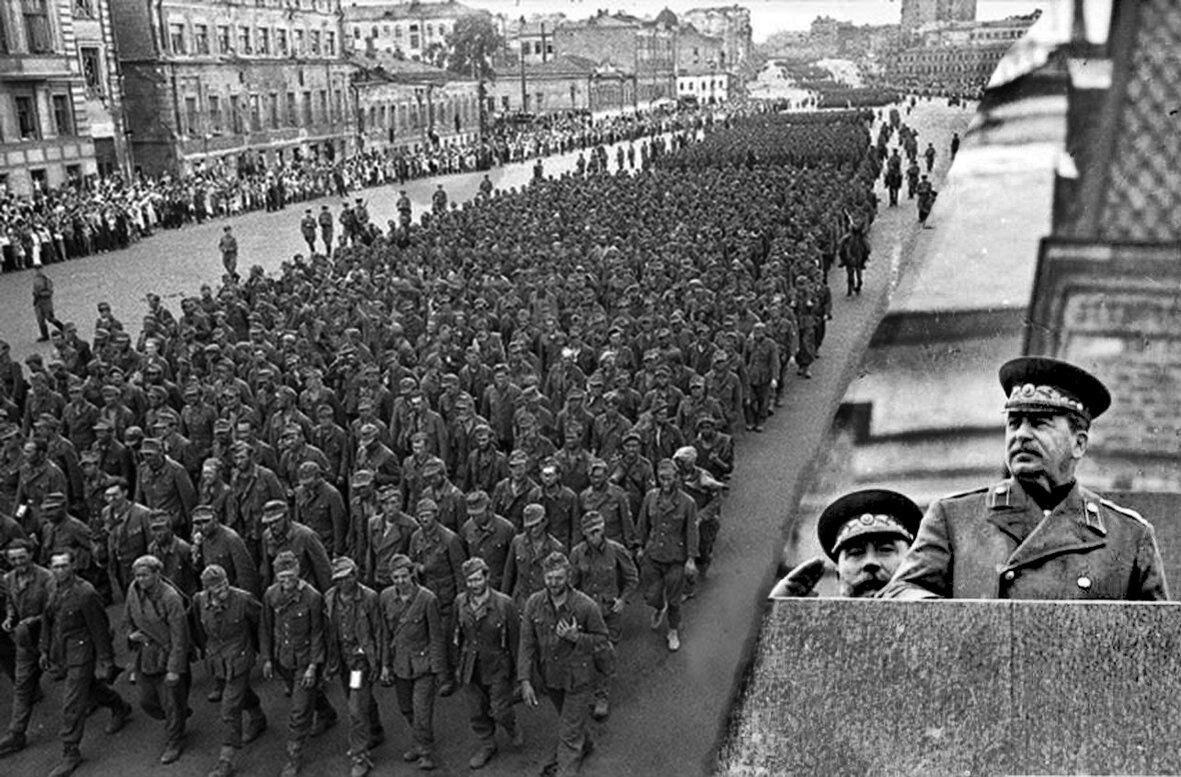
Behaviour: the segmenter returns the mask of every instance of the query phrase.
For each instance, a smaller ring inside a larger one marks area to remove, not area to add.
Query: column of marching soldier
[[[559,735],[544,773],[573,774],[591,749],[588,720],[605,717],[624,608],[640,590],[670,651],[681,647],[682,606],[710,565],[737,430],[757,431],[785,398],[785,375],[793,358],[802,377],[818,353],[831,305],[824,273],[845,217],[872,221],[875,167],[864,116],[848,113],[798,125],[773,119],[734,123],[692,146],[690,133],[655,143],[645,169],[636,174],[553,177],[375,239],[284,265],[275,278],[260,271],[182,301],[177,317],[152,293],[137,341],[101,301],[92,343],[69,321],[52,337],[56,359],[27,358],[28,376],[0,342],[0,528],[6,608],[0,662],[14,682],[13,714],[0,754],[21,751],[43,675],[64,680],[61,777],[78,766],[84,722],[95,707],[110,707],[110,733],[124,727],[132,708],[112,687],[119,672],[106,605],[123,603],[115,623],[144,712],[164,722],[163,763],[181,758],[194,667],[212,678],[208,699],[221,705],[222,747],[211,775],[231,774],[236,752],[268,728],[253,683],[278,680],[289,694],[285,777],[299,772],[306,741],[337,723],[331,686],[339,683],[347,704],[351,773],[365,775],[384,736],[374,691],[388,685],[413,734],[404,758],[426,770],[435,767],[433,701],[462,687],[479,744],[469,764],[478,769],[497,753],[498,739],[521,745],[514,709],[546,695],[559,712]]]
[[[223,745],[213,776],[232,773],[235,751],[262,734],[268,723],[251,685],[251,672],[260,657],[263,679],[280,678],[291,698],[285,776],[298,772],[305,738],[320,734],[338,721],[325,689],[339,677],[347,701],[352,775],[364,775],[372,766],[370,752],[385,739],[374,696],[374,685],[393,686],[398,706],[414,732],[404,759],[434,768],[433,703],[462,685],[470,700],[472,727],[481,742],[469,765],[478,769],[497,753],[496,726],[519,747],[514,703],[537,704],[537,681],[562,712],[555,766],[573,769],[588,749],[586,717],[606,718],[614,647],[621,637],[620,614],[640,581],[633,555],[647,558],[663,585],[650,593],[654,629],[667,614],[669,648],[678,649],[682,581],[710,559],[698,535],[716,536],[719,482],[696,464],[699,449],[685,445],[654,469],[639,452],[641,437],[614,413],[600,415],[599,429],[615,422],[622,451],[613,470],[576,444],[583,426],[567,419],[567,447],[541,464],[539,482],[530,480],[522,450],[507,456],[491,443],[491,427],[476,426],[471,489],[465,494],[447,480],[443,460],[423,453],[426,435],[415,431],[398,483],[375,484],[391,474],[374,424],[361,424],[359,459],[351,478],[352,505],[323,477],[322,452],[307,445],[293,493],[273,471],[255,462],[256,448],[241,439],[232,448],[237,474],[248,473],[233,489],[220,482],[218,458],[203,462],[200,496],[221,491],[206,503],[190,486],[188,522],[173,512],[131,501],[125,478],[98,474],[99,452],[82,454],[83,478],[100,483],[105,549],[98,548],[91,527],[67,513],[65,476],[45,455],[40,437],[23,444],[28,467],[49,489],[40,499],[41,536],[28,539],[18,522],[5,516],[7,613],[3,626],[16,642],[13,714],[0,750],[6,754],[22,749],[42,673],[64,680],[62,761],[53,774],[66,774],[80,762],[79,744],[90,708],[109,706],[108,735],[121,730],[132,708],[110,685],[117,671],[102,588],[122,594],[122,629],[133,655],[133,673],[144,712],[165,722],[164,765],[183,754],[193,665],[203,664],[214,684],[207,698],[222,705]],[[145,500],[154,456],[173,484],[186,478],[182,464],[160,453],[161,438],[146,438],[140,446],[139,496]],[[725,477],[732,467],[732,444],[710,415],[696,425],[716,473]],[[243,536],[222,522],[230,499],[259,512],[260,537]],[[577,494],[561,478],[571,456],[587,485]],[[643,495],[633,523],[632,497],[624,482]],[[491,498],[476,480],[495,482]],[[12,440],[20,429],[9,425],[2,434]],[[101,436],[111,425],[99,419],[95,425]],[[298,425],[285,428],[284,435],[299,436]]]

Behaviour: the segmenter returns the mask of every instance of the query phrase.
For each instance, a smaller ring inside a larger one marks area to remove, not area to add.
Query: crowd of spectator
[[[68,186],[24,196],[0,191],[0,267],[6,272],[124,248],[160,229],[171,229],[212,219],[230,218],[252,210],[279,210],[289,203],[345,194],[357,189],[430,176],[471,171],[627,139],[632,140],[668,131],[700,116],[688,111],[674,116],[663,114],[631,114],[594,120],[589,117],[573,117],[519,127],[505,126],[482,140],[463,143],[434,142],[383,150],[368,150],[339,161],[307,159],[273,167],[232,170],[225,166],[201,167],[188,176],[126,179],[121,175],[73,182]]]

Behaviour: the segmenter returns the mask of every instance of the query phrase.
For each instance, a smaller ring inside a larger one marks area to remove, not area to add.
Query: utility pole
[[[519,21],[519,41],[520,63],[521,101],[521,112],[525,113],[527,109],[527,92],[525,62],[526,57],[525,48],[525,39],[526,19],[522,14]]]

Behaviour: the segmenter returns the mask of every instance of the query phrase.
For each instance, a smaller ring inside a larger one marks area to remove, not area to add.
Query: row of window
[[[221,24],[211,29],[209,25],[202,23],[187,24],[182,22],[169,23],[169,45],[171,53],[182,55],[235,54],[254,56],[322,56],[335,57],[337,53],[336,32],[328,30],[313,30],[276,28]],[[216,37],[211,40],[211,33]]]
[[[467,125],[477,121],[477,102],[473,97],[448,104],[444,102],[435,102],[421,106],[416,103],[407,103],[369,106],[363,115],[366,129],[420,130],[424,126],[436,126],[458,118],[460,125]]]
[[[5,138],[5,125],[0,122],[0,142],[7,140],[18,141],[30,141],[43,139],[45,135],[39,114],[37,97],[34,93],[12,94],[12,115],[15,119],[13,129],[16,134],[11,138]],[[50,103],[53,123],[52,128],[53,136],[74,136],[77,131],[72,100],[69,94],[50,94]]]
[[[409,40],[409,48],[416,49],[420,47],[420,32],[425,31],[425,39],[432,42],[436,37],[440,39],[446,38],[451,30],[447,24],[441,22],[437,24],[429,23],[422,25],[416,22],[406,24],[406,36]],[[375,39],[382,37],[391,37],[400,42],[403,37],[403,24],[385,24],[380,26],[375,24],[370,27],[368,38]],[[355,40],[360,40],[363,35],[362,25],[353,23],[352,32]]]
[[[286,128],[307,127],[340,120],[346,109],[342,90],[333,92],[331,101],[327,88],[316,91],[304,90],[301,94],[291,90],[284,95],[274,92],[267,94],[231,95],[227,98],[217,94],[206,94],[203,108],[197,95],[189,95],[184,98],[183,114],[180,118],[180,134],[191,137],[206,135],[241,134]]]

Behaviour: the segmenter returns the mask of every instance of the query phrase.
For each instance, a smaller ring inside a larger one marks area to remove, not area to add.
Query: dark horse
[[[865,226],[848,217],[849,231],[840,239],[837,250],[838,264],[845,268],[847,276],[847,296],[851,296],[855,293],[859,295],[861,291],[863,270],[868,262],[871,251],[870,243],[865,233]]]

